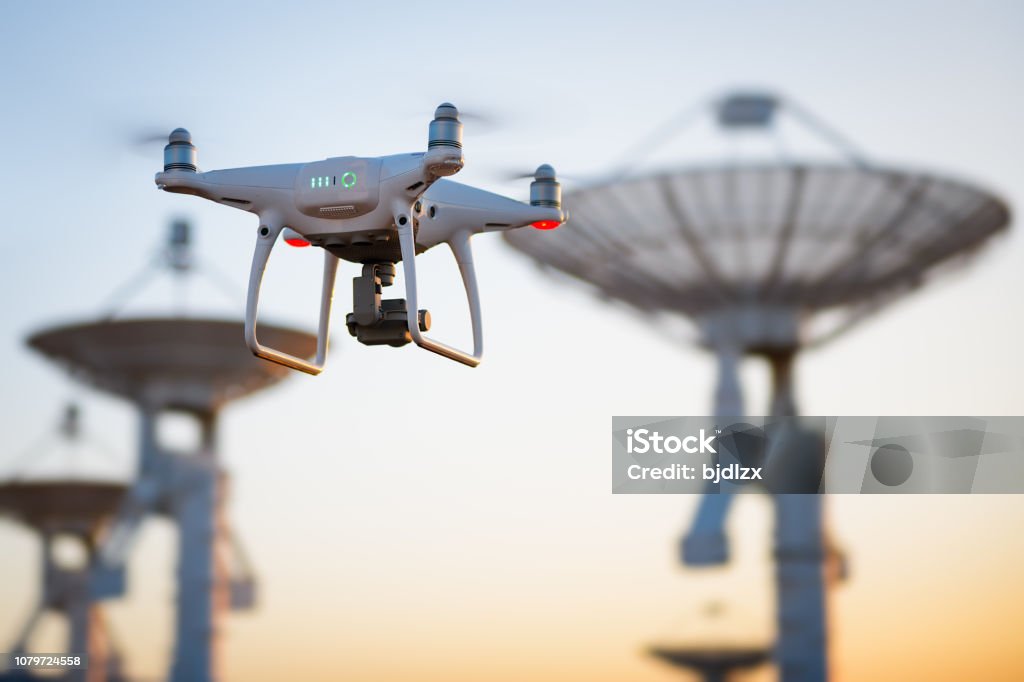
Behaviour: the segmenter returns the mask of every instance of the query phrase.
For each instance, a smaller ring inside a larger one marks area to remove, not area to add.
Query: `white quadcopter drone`
[[[363,344],[401,346],[413,341],[421,347],[469,366],[478,366],[483,351],[480,303],[470,244],[472,234],[531,226],[548,230],[563,224],[569,216],[561,207],[561,188],[550,165],[539,166],[531,183],[530,204],[443,179],[463,169],[462,128],[456,107],[446,102],[438,107],[430,124],[427,151],[372,158],[345,156],[318,161],[199,172],[190,133],[181,127],[173,131],[164,150],[164,170],[155,176],[157,187],[171,193],[190,194],[256,214],[260,220],[250,276],[245,317],[245,336],[248,347],[259,357],[314,375],[321,373],[327,353],[332,299],[339,258],[363,264],[361,276],[353,279],[353,311],[346,320],[350,333]],[[316,360],[311,362],[259,344],[256,331],[259,295],[266,265],[279,234],[290,246],[319,246],[325,250]],[[449,244],[461,272],[471,314],[474,351],[470,354],[424,336],[430,325],[429,312],[418,309],[415,255],[443,242]],[[393,284],[398,260],[403,263],[407,299],[382,300],[382,288]]]

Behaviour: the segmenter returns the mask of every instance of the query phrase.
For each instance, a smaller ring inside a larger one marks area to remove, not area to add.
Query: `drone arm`
[[[460,231],[454,234],[449,241],[461,273],[470,309],[474,343],[474,349],[472,354],[436,341],[422,334],[418,321],[418,296],[415,261],[416,245],[411,214],[407,209],[395,211],[395,221],[398,231],[403,262],[407,303],[408,327],[414,342],[420,347],[471,367],[479,366],[483,352],[482,325],[479,294],[469,241],[470,233],[466,231]]]
[[[258,357],[313,375],[319,374],[324,367],[328,346],[331,309],[338,262],[337,258],[325,249],[320,310],[317,339],[316,359],[312,362],[263,345],[258,341],[256,326],[257,322],[259,297],[264,274],[269,257],[279,234],[284,229],[283,225],[270,226],[265,224],[260,226],[252,263],[247,297],[245,321],[245,339],[250,350]]]

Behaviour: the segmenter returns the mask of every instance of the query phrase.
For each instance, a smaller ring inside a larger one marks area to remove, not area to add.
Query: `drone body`
[[[156,175],[156,186],[168,192],[194,195],[256,214],[260,221],[250,277],[246,314],[246,342],[257,356],[312,374],[321,372],[326,357],[331,305],[338,259],[364,264],[362,276],[354,279],[353,312],[346,319],[350,332],[366,345],[403,345],[409,342],[472,367],[478,365],[482,354],[482,326],[478,291],[469,240],[474,233],[512,229],[532,224],[541,229],[555,228],[568,218],[561,208],[561,189],[550,166],[540,166],[531,187],[530,205],[468,186],[440,179],[457,173],[463,167],[462,126],[454,106],[442,103],[429,127],[428,151],[372,158],[345,156],[312,162],[197,172],[195,147],[188,132],[180,128],[171,133],[165,152],[164,171]],[[270,252],[281,233],[287,243],[297,246],[316,245],[326,250],[316,359],[313,363],[261,345],[256,334],[259,292]],[[429,327],[429,314],[417,307],[415,255],[441,243],[448,243],[460,268],[470,308],[474,342],[472,355],[422,335]],[[403,262],[407,300],[382,300],[381,288],[393,284],[397,262]]]

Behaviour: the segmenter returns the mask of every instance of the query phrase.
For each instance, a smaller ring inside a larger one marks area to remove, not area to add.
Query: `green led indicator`
[[[338,176],[332,176],[315,176],[310,178],[310,188],[327,188],[338,184]],[[340,176],[340,184],[345,188],[351,188],[355,186],[357,182],[357,175],[353,172],[346,172]]]

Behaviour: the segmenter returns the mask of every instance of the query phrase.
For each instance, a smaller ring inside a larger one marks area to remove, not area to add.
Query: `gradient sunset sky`
[[[80,399],[88,428],[121,457],[102,472],[126,474],[133,463],[134,413],[121,402],[78,388],[23,346],[24,337],[43,326],[96,316],[105,297],[144,264],[175,215],[194,220],[199,252],[243,288],[248,270],[256,218],[239,211],[155,190],[151,177],[162,165],[160,145],[139,149],[128,143],[136,133],[187,126],[194,135],[203,169],[421,150],[433,108],[442,101],[495,114],[501,126],[481,130],[466,122],[466,181],[522,197],[528,184],[495,182],[495,171],[550,163],[569,174],[599,172],[631,143],[695,101],[737,86],[761,86],[793,96],[856,141],[874,160],[968,178],[1023,207],[1024,5],[1013,2],[641,2],[559,3],[0,3],[0,90],[7,245],[0,270],[2,389],[0,473],[52,425],[64,401]],[[692,498],[610,495],[608,432],[611,414],[706,414],[716,370],[708,355],[663,337],[577,287],[548,279],[494,237],[475,240],[488,337],[488,358],[473,372],[418,350],[359,347],[342,328],[352,266],[341,266],[331,363],[320,378],[301,376],[229,409],[223,418],[223,458],[232,475],[232,517],[252,556],[263,587],[258,611],[230,618],[225,636],[227,680],[619,681],[680,679],[642,654],[652,642],[719,638],[761,643],[771,637],[773,623],[766,501],[746,498],[730,524],[739,550],[735,566],[709,573],[684,570],[675,562],[675,542],[691,516]],[[1024,680],[1024,497],[845,497],[829,500],[833,534],[850,554],[852,577],[832,598],[837,680]],[[1019,298],[1024,286],[1024,238],[1013,229],[970,268],[892,307],[830,345],[806,355],[797,367],[799,408],[806,414],[1021,414],[1024,409],[1024,329]],[[148,522],[133,558],[130,598],[109,608],[133,672],[160,676],[169,657],[174,535],[165,521]],[[14,524],[0,522],[0,652],[14,637],[36,594],[37,542]],[[266,317],[312,330],[320,261],[315,254],[289,251],[273,262],[262,306]],[[463,340],[469,335],[461,287],[448,254],[430,252],[422,258],[423,295],[439,336]],[[198,281],[188,300],[194,313],[241,316],[241,303]],[[741,368],[751,414],[767,406],[767,370],[751,360]],[[172,293],[161,283],[133,303],[130,314],[166,308]],[[55,647],[60,628],[49,622],[38,645]],[[670,150],[686,159],[687,142]]]

